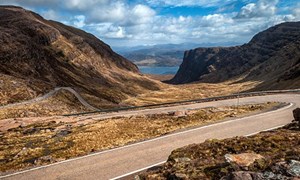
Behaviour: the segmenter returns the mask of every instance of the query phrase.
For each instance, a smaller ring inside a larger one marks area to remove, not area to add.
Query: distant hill
[[[255,35],[250,42],[241,46],[230,47],[198,48],[191,50],[185,52],[183,62],[174,78],[169,83],[179,84],[196,81],[205,82],[221,82],[233,78],[242,77],[242,81],[258,81],[262,82],[256,89],[300,88],[300,22],[290,22],[277,25]]]
[[[46,20],[37,14],[19,7],[11,6],[0,6],[0,83],[0,104],[5,104],[32,98],[49,91],[51,89],[64,86],[73,87],[92,104],[98,107],[108,107],[116,105],[127,97],[136,95],[147,90],[156,90],[160,87],[158,83],[140,74],[136,65],[111,50],[109,46],[94,36],[81,30],[53,21]]]
[[[129,48],[123,47],[116,47],[116,50],[125,57],[137,65],[142,66],[179,66],[182,62],[183,56],[185,51],[189,49],[195,48],[200,46],[207,47],[215,46],[216,44],[207,43],[205,44],[183,43],[181,44],[164,44],[149,46],[138,46]],[[225,43],[221,45],[227,46],[225,45],[229,44],[237,44],[235,43]]]

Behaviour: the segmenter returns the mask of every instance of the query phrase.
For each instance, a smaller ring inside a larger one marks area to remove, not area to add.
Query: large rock
[[[292,160],[291,161],[288,166],[287,173],[290,175],[294,177],[299,177],[300,179],[300,161]]]
[[[240,154],[226,154],[225,157],[226,161],[230,163],[234,163],[241,167],[247,167],[254,163],[257,160],[265,158],[259,154],[253,153],[242,153]]]
[[[187,115],[186,111],[175,111],[174,114],[175,117],[183,117],[187,116]]]
[[[294,120],[300,123],[300,108],[297,108],[293,110],[293,112]]]

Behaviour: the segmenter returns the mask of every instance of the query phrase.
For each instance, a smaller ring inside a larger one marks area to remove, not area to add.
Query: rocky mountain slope
[[[209,82],[221,82],[233,78],[242,77],[243,81],[259,81],[263,82],[256,89],[293,88],[300,87],[300,22],[289,22],[277,25],[255,35],[250,42],[241,46],[225,48],[220,47],[212,48],[199,48],[188,51],[185,52],[184,58],[179,70],[174,78],[169,82],[176,84],[186,83],[194,81]]]
[[[155,90],[159,89],[160,85],[144,76],[140,75],[138,68],[132,63],[126,59],[112,51],[109,46],[94,36],[81,30],[53,21],[46,20],[37,14],[19,7],[9,6],[0,6],[0,83],[0,104],[7,104],[32,98],[49,91],[57,87],[72,87],[78,91],[84,98],[92,104],[98,107],[111,107],[128,97],[145,91],[150,89]]]

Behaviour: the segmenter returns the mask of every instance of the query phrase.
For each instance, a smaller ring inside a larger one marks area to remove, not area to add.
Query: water
[[[156,74],[160,75],[171,74],[176,74],[177,70],[178,72],[179,67],[175,66],[177,67],[157,67],[143,66],[139,66],[140,71],[144,74]]]

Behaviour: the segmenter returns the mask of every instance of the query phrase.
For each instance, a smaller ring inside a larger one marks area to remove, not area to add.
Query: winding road
[[[280,109],[251,116],[242,118],[234,119],[218,123],[186,130],[126,146],[96,153],[85,156],[64,161],[11,174],[5,175],[0,177],[4,179],[26,180],[45,179],[118,179],[131,173],[166,161],[172,150],[193,143],[201,143],[207,139],[216,138],[220,139],[232,137],[249,135],[282,126],[288,123],[293,119],[292,114],[293,109],[300,106],[300,94],[278,94],[271,95],[247,97],[239,99],[239,104],[248,104],[268,102],[272,101],[289,103],[288,105]],[[93,115],[89,115],[89,117],[100,119],[110,117],[121,116],[126,116],[167,112],[180,110],[209,107],[236,105],[238,99],[224,100],[209,102],[184,105],[178,105],[170,107],[163,107],[150,109],[130,111]]]
[[[53,96],[60,91],[63,90],[69,91],[71,93],[78,99],[81,104],[88,108],[92,110],[100,110],[94,107],[84,100],[80,94],[76,92],[73,88],[69,87],[58,87],[45,94],[43,96],[37,97],[33,99],[17,103],[10,104],[2,106],[0,106],[0,109],[2,109],[17,106],[21,105],[25,105],[35,103],[44,100]]]

